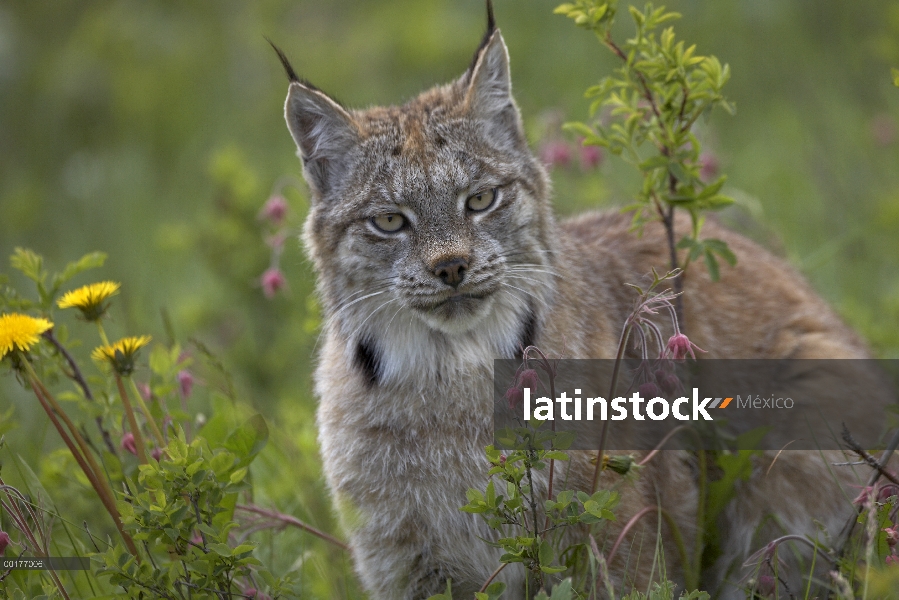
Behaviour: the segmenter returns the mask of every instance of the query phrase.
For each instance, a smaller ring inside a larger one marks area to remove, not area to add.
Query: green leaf
[[[263,449],[267,442],[269,434],[268,428],[262,415],[256,414],[243,424],[229,436],[224,445],[229,450],[235,453],[239,457],[241,464],[248,464]]]
[[[590,127],[583,123],[579,122],[570,122],[563,124],[562,130],[574,133],[579,134],[585,137],[595,137],[595,133]]]
[[[54,285],[59,286],[65,283],[73,277],[87,270],[102,267],[108,256],[102,252],[93,252],[82,256],[79,260],[68,263],[63,272],[55,278]]]
[[[42,265],[43,261],[41,256],[28,249],[16,247],[13,254],[10,258],[10,263],[12,267],[20,271],[27,277],[37,283],[42,283],[46,275],[43,271]]]
[[[713,253],[710,249],[705,249],[703,255],[709,274],[711,281],[716,282],[720,280],[720,272],[718,263]]]

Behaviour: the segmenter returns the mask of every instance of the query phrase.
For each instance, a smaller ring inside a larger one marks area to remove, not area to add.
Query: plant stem
[[[292,516],[272,510],[265,509],[255,505],[248,505],[238,504],[235,508],[267,517],[280,522],[285,525],[290,525],[296,527],[332,544],[346,551],[350,550],[349,545],[328,534],[317,529],[307,524]]]
[[[132,388],[136,396],[140,408],[143,413],[148,424],[156,439],[158,448],[164,448],[166,445],[165,439],[162,433],[159,429],[139,391],[132,377],[128,377]]]
[[[629,317],[625,324],[621,334],[611,380],[609,396],[610,401],[614,396],[624,352],[630,333],[633,323]],[[591,493],[595,493],[598,485],[599,477],[603,467],[604,452],[610,421],[606,420],[603,424],[597,454],[597,461],[591,487]]]
[[[42,386],[30,366],[26,367],[31,371],[29,378],[33,391],[59,434],[100,498],[105,508],[112,518],[129,551],[140,563],[140,556],[133,541],[124,529],[107,481],[101,480],[86,462],[88,460],[96,464],[89,453],[86,459],[78,449],[57,418],[54,410],[41,391]],[[60,415],[66,414],[60,411]]]
[[[65,359],[72,370],[71,378],[81,387],[85,397],[91,401],[95,401],[90,389],[79,368],[74,359],[64,346],[57,340],[53,334],[53,328],[41,335],[50,342]],[[95,419],[99,430],[108,449],[114,456],[118,456],[115,446],[108,431],[104,428],[101,417],[97,416]]]
[[[134,437],[139,460],[141,464],[148,464],[144,440],[137,422],[127,393],[122,382],[121,376],[115,372],[115,377],[119,393],[122,400],[126,415],[129,422],[129,426]]]

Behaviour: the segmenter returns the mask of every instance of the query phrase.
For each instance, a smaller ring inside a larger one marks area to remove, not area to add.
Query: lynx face
[[[455,83],[428,91],[403,106],[350,112],[312,86],[298,80],[285,62],[292,80],[286,106],[286,118],[304,164],[304,173],[312,191],[312,209],[306,224],[305,241],[318,271],[329,323],[373,382],[396,378],[404,370],[419,368],[436,373],[436,361],[448,361],[446,346],[469,350],[480,359],[513,355],[533,330],[538,308],[546,305],[553,275],[552,218],[548,202],[547,175],[529,150],[511,94],[506,47],[498,30],[489,30],[471,68]]]

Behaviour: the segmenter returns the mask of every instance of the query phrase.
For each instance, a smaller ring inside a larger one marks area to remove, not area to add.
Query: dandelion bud
[[[539,380],[536,370],[532,369],[527,369],[522,372],[519,377],[519,387],[523,389],[528,387],[532,393],[536,393]]]
[[[605,455],[603,460],[604,464],[604,468],[607,468],[612,471],[621,475],[625,475],[630,472],[634,465],[635,461],[633,455]]]
[[[134,435],[129,431],[122,436],[121,441],[121,448],[136,456],[137,452],[136,444]]]
[[[10,543],[10,538],[8,534],[4,531],[0,531],[0,556],[2,556],[6,548]]]
[[[571,158],[571,152],[568,145],[562,141],[550,141],[543,144],[539,152],[541,160],[547,167],[551,168],[567,166],[570,162]]]
[[[681,333],[678,333],[670,338],[666,346],[666,353],[670,354],[674,360],[684,360],[688,354],[691,358],[695,359],[694,349],[702,352],[706,352],[691,342],[687,336]]]
[[[178,372],[177,377],[181,393],[184,398],[189,398],[191,395],[194,379],[189,370],[184,369]]]
[[[582,169],[586,171],[594,169],[601,165],[603,161],[603,154],[600,148],[592,145],[582,146],[580,150],[580,160]]]
[[[273,267],[265,271],[260,279],[262,288],[265,296],[269,299],[273,298],[280,289],[283,288],[286,283],[286,279],[280,269]]]
[[[659,386],[655,383],[651,382],[645,382],[638,387],[638,392],[643,398],[650,399],[662,396],[662,391]]]
[[[279,225],[286,216],[288,205],[284,197],[278,194],[270,197],[263,206],[259,214],[260,219],[269,221],[274,225]]]

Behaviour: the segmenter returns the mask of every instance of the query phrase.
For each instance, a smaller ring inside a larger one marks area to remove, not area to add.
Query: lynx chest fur
[[[374,599],[420,599],[442,591],[450,578],[458,598],[471,598],[497,566],[500,553],[480,540],[490,534],[477,516],[460,512],[468,487],[484,488],[488,466],[482,450],[492,439],[492,360],[515,357],[528,344],[573,357],[612,358],[621,324],[633,300],[624,282],[636,282],[654,267],[664,270],[667,263],[662,227],[650,225],[641,239],[627,231],[629,219],[616,215],[589,214],[560,224],[553,217],[547,173],[529,149],[512,95],[507,48],[492,19],[471,66],[456,82],[429,90],[401,107],[348,110],[297,76],[281,54],[291,82],[285,112],[313,198],[303,237],[318,275],[318,289],[325,310],[324,341],[316,374],[321,451],[328,483],[352,546],[357,572]],[[739,258],[738,266],[722,273],[722,282],[711,285],[704,271],[691,272],[685,284],[691,338],[722,357],[864,356],[864,349],[811,290],[787,266],[748,241],[710,224],[710,234],[726,240]],[[623,490],[620,522],[660,499],[690,540],[697,493],[689,455],[672,451],[646,469],[640,480]],[[724,553],[733,559],[748,552],[746,535],[762,520],[753,518],[734,528],[735,546]],[[638,581],[648,576],[649,565],[610,565],[614,578]],[[506,597],[523,598],[523,570],[509,567],[500,575],[510,586]],[[572,479],[583,490],[589,485],[592,466],[574,460]],[[794,473],[790,481],[779,481],[779,493],[802,493],[803,477]],[[763,503],[767,491],[761,487],[745,501]]]

